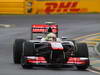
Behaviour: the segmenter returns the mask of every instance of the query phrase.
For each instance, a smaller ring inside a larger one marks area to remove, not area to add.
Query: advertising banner
[[[25,1],[23,0],[0,0],[0,14],[25,14],[25,4],[24,6]]]
[[[0,0],[0,14],[60,14],[75,13],[100,13],[100,0]]]
[[[49,1],[45,0],[37,0],[33,2],[33,6],[32,9],[33,7],[33,12],[36,14],[59,14],[74,13],[85,13],[96,12],[100,12],[100,7],[99,9],[100,5],[100,3],[99,5],[100,1],[98,0],[47,0]]]

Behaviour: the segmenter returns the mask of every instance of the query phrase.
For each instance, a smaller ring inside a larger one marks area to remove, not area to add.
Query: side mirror
[[[42,39],[42,36],[37,36],[36,39]]]
[[[69,39],[66,37],[62,36],[61,39],[64,40]]]

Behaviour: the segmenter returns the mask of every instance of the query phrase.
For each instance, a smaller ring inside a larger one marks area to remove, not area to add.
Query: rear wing
[[[58,37],[58,25],[52,25],[40,24],[33,24],[31,30],[31,39],[35,39],[33,38],[40,35],[41,36],[48,33],[48,29],[51,28],[53,33],[55,33]]]

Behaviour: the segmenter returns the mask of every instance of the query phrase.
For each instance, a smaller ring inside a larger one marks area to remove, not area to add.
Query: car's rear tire
[[[23,51],[21,61],[21,66],[25,69],[31,69],[33,66],[29,63],[26,62],[26,58],[25,57],[29,56],[33,56],[34,54],[33,49],[34,51],[34,43],[28,42],[24,42],[23,47]]]
[[[25,42],[25,40],[23,39],[16,39],[13,45],[13,60],[15,64],[20,64],[20,61],[22,53],[23,46],[23,42]]]
[[[76,57],[80,57],[81,59],[81,57],[88,58],[88,62],[85,64],[80,65],[79,63],[79,65],[77,64],[76,66],[78,70],[84,70],[88,68],[90,63],[89,60],[89,58],[88,47],[86,43],[77,43],[77,50],[75,54]]]

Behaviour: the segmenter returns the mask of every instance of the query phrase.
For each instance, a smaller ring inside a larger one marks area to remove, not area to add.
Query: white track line
[[[97,74],[100,74],[100,72],[95,71],[90,69],[86,69],[89,71]]]
[[[7,28],[14,27],[16,25],[6,24],[0,24],[0,27]]]

